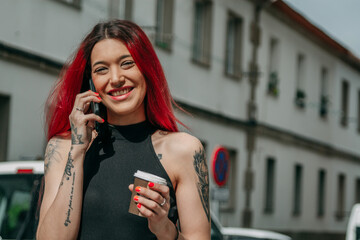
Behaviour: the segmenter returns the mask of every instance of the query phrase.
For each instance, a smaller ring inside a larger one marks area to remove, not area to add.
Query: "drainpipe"
[[[255,150],[256,142],[257,118],[256,90],[258,82],[259,76],[258,53],[258,49],[260,45],[260,37],[261,33],[260,24],[260,18],[261,10],[267,5],[272,3],[274,1],[268,0],[254,0],[254,10],[253,20],[250,26],[250,40],[252,47],[252,56],[251,60],[249,64],[249,71],[250,97],[247,103],[247,109],[248,127],[246,133],[247,166],[246,167],[244,178],[245,202],[245,206],[242,213],[242,219],[243,227],[251,227],[253,218],[253,211],[251,207],[251,194],[253,190],[254,186],[254,172],[252,168],[253,154]]]

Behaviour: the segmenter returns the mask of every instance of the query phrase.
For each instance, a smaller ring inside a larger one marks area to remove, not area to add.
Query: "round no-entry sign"
[[[229,165],[229,155],[227,149],[221,146],[215,148],[212,160],[212,168],[213,176],[215,181],[218,186],[222,186],[226,183],[230,166]]]

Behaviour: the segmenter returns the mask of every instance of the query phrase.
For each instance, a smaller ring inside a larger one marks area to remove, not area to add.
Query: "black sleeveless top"
[[[146,218],[141,217],[128,213],[128,210],[131,199],[131,193],[128,188],[129,184],[133,183],[134,179],[133,174],[138,170],[148,172],[159,176],[166,179],[170,189],[171,205],[168,218],[175,224],[178,218],[176,204],[175,193],[170,179],[158,158],[155,152],[152,144],[151,137],[155,130],[147,121],[141,123],[125,126],[113,126],[109,125],[109,135],[107,140],[96,138],[86,154],[84,164],[84,186],[83,201],[81,221],[78,238],[87,240],[96,239],[105,239],[109,240],[114,239],[156,239],[155,235],[148,229],[148,222]]]

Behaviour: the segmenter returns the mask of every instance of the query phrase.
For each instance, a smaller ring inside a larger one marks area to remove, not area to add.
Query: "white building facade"
[[[212,176],[212,152],[219,145],[228,148],[230,161],[229,177],[226,185],[220,189],[211,178],[212,201],[210,206],[225,226],[250,227],[267,229],[288,233],[296,239],[343,239],[350,210],[353,204],[360,201],[360,60],[282,1],[228,0],[62,0],[2,0],[0,4],[1,27],[0,36],[0,124],[0,160],[12,160],[42,158],[46,142],[43,129],[43,106],[50,88],[56,79],[62,65],[96,22],[114,17],[131,20],[142,26],[152,40],[166,74],[173,96],[193,117],[177,111],[178,116],[204,144],[208,157],[209,171]],[[219,200],[220,191],[227,193],[226,199]]]

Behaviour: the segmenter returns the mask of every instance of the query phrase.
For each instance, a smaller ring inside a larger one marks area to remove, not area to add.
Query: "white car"
[[[43,161],[9,161],[7,162],[0,162],[0,239],[35,239],[35,237],[37,222],[36,218],[38,193],[44,171],[44,165]]]
[[[355,204],[352,208],[350,216],[347,227],[346,240],[359,240],[360,238],[360,204]]]
[[[211,234],[211,240],[292,240],[289,236],[275,232],[271,231],[255,229],[247,228],[224,227],[222,227],[219,221],[214,214],[211,214],[212,221]],[[221,232],[221,237],[219,233],[219,232]]]
[[[221,230],[224,236],[224,240],[290,240],[292,239],[288,236],[276,232],[264,230],[255,229],[243,228],[229,228],[225,227]]]

